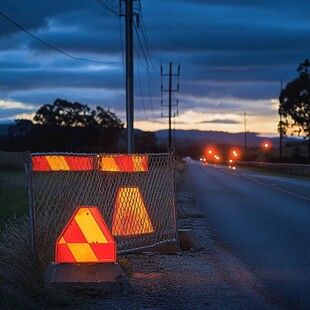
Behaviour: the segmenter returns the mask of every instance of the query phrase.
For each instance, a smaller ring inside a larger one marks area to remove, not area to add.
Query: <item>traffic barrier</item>
[[[87,156],[79,155],[36,155],[32,157],[32,167],[33,171],[85,171],[94,170],[116,172],[142,172],[148,170],[148,159],[147,155],[112,155],[108,156],[92,155]]]
[[[174,176],[174,167],[175,161],[173,153],[150,154],[83,154],[61,153],[29,153],[26,162],[26,172],[28,183],[32,248],[40,255],[54,257],[55,242],[58,238],[76,210],[76,206],[96,206],[103,218],[116,243],[117,253],[125,253],[158,245],[177,241]],[[64,237],[65,243],[60,237],[58,247],[69,247],[68,242]]]
[[[66,155],[67,156],[48,155],[44,156],[43,155],[39,156],[32,156],[32,167],[33,171],[86,171],[94,169],[94,161],[93,157],[86,157]]]

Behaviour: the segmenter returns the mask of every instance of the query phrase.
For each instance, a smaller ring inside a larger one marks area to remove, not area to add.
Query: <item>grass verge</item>
[[[6,221],[10,218],[19,218],[24,215],[28,214],[28,203],[27,188],[26,183],[25,172],[21,171],[11,170],[2,170],[0,173],[0,230],[2,230]]]

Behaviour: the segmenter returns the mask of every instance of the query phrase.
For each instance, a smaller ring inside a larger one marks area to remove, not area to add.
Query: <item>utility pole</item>
[[[125,32],[126,36],[125,42],[126,48],[126,112],[127,134],[127,153],[133,153],[134,151],[134,96],[134,67],[133,60],[134,62],[133,45],[133,17],[134,15],[138,18],[139,13],[133,13],[133,2],[141,0],[120,0],[120,11],[119,15],[125,17],[126,23],[126,28]],[[125,14],[123,11],[122,2],[125,2]]]
[[[282,114],[281,110],[279,110],[280,118],[280,127],[279,125],[280,133],[279,143],[280,155],[279,153],[280,157],[280,161],[282,162],[283,155],[282,150],[283,146],[282,142],[283,144],[283,134],[282,129],[283,131],[282,122]]]
[[[280,106],[279,111],[280,118],[279,129],[280,133],[278,134],[280,134],[279,141],[280,160],[282,163],[283,155],[282,151],[283,147],[283,130],[282,115],[282,111]],[[283,89],[282,83],[282,80],[280,81],[281,85],[281,93]]]
[[[180,65],[178,65],[178,69],[177,73],[173,73],[172,66],[172,62],[170,62],[169,65],[169,73],[163,73],[163,69],[161,65],[161,77],[167,76],[169,79],[168,85],[169,85],[168,89],[164,89],[162,83],[161,86],[161,92],[168,92],[168,105],[163,103],[165,102],[164,101],[162,97],[161,103],[162,107],[168,107],[168,116],[169,122],[168,120],[169,125],[168,140],[168,147],[170,148],[172,145],[172,125],[171,127],[172,121],[171,122],[172,114],[172,107],[178,106],[178,100],[176,100],[176,104],[172,105],[172,92],[178,92],[179,90],[179,81],[177,84],[177,88],[175,89],[172,88],[172,80],[173,76],[177,76],[179,79],[180,73]],[[162,113],[162,117],[166,117],[166,116]],[[175,113],[174,116],[175,118]]]
[[[133,127],[134,113],[134,95],[133,66],[133,0],[127,0],[126,3],[126,110],[127,132],[127,153],[134,153],[134,131]]]

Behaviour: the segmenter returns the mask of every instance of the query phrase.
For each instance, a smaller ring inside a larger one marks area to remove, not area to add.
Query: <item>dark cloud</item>
[[[214,119],[214,120],[198,122],[195,124],[210,124],[214,123],[221,124],[240,124],[241,122],[235,120],[227,119]]]
[[[160,84],[167,86],[160,76],[160,65],[166,65],[171,61],[174,65],[181,63],[180,92],[173,94],[173,99],[179,98],[181,110],[194,109],[216,113],[220,111],[237,113],[244,110],[245,105],[253,114],[256,108],[261,114],[270,113],[269,105],[271,98],[278,98],[281,80],[284,84],[297,77],[296,67],[305,59],[309,57],[310,41],[306,39],[310,36],[309,18],[310,14],[310,2],[298,0],[293,2],[288,0],[261,1],[233,0],[175,0],[171,1],[157,0],[141,0],[142,10],[141,23],[135,33],[135,109],[139,118],[145,116],[151,119],[157,117],[161,109],[160,105],[161,99]],[[0,100],[12,100],[38,105],[53,102],[57,97],[93,105],[102,104],[123,113],[125,101],[125,71],[123,62],[124,50],[124,17],[118,17],[93,1],[84,0],[43,2],[32,0],[25,1],[15,0],[0,0],[0,11],[22,27],[40,39],[57,49],[53,49],[18,28],[0,15],[0,75],[1,81]],[[58,49],[75,57],[109,63],[110,65],[77,60],[60,53]],[[0,118],[10,113],[0,108]],[[266,103],[262,107],[256,105],[257,101]],[[173,77],[173,86],[177,84],[177,79]]]

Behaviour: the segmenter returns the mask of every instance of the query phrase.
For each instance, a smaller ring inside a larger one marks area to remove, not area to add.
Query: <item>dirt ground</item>
[[[207,218],[203,217],[200,211],[200,206],[196,203],[191,190],[191,185],[186,175],[184,181],[177,195],[178,228],[192,229],[203,246],[203,250],[199,251],[191,250],[178,252],[173,255],[167,255],[154,252],[145,252],[141,254],[125,255],[132,265],[132,275],[129,279],[132,288],[130,292],[95,298],[91,304],[85,305],[84,309],[280,309],[278,302],[272,299],[253,275],[249,273],[243,265],[209,232]]]

